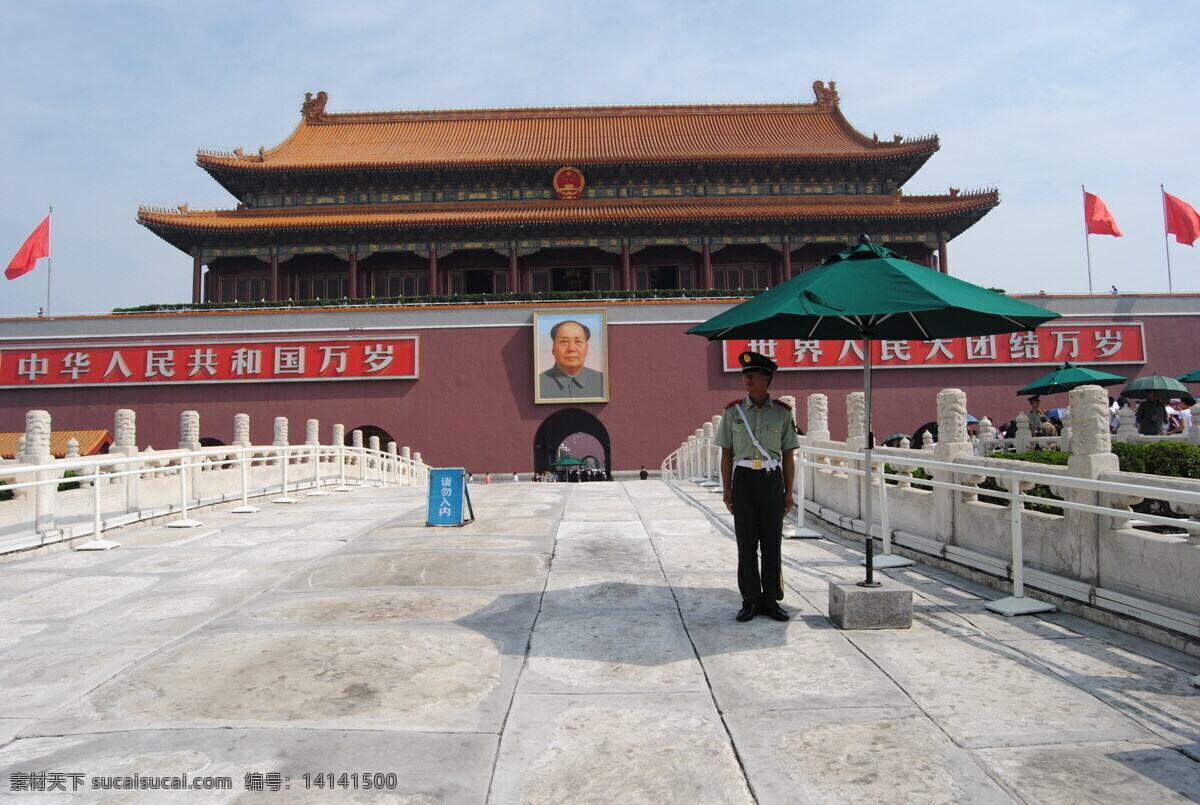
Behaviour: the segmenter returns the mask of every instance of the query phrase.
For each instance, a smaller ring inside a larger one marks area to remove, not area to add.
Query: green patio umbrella
[[[687,331],[714,340],[778,338],[848,340],[863,340],[865,408],[868,437],[864,451],[866,489],[871,487],[873,437],[871,430],[871,340],[927,340],[1034,330],[1040,323],[1059,318],[1059,314],[988,290],[909,261],[861,236],[858,244],[827,258],[817,267],[740,304]],[[873,579],[873,544],[870,532],[872,495],[865,495],[866,549],[866,578],[861,586],[879,586]]]
[[[550,465],[554,467],[583,466],[585,462],[578,459],[568,457],[554,462]]]
[[[1182,382],[1191,384],[1200,383],[1200,368],[1184,375],[1179,376],[1177,379]]]
[[[1126,381],[1124,377],[1064,362],[1062,366],[1018,390],[1016,396],[1046,395],[1064,392],[1083,385],[1111,386]]]
[[[1128,384],[1122,392],[1121,396],[1137,399],[1146,399],[1150,391],[1158,392],[1160,397],[1166,396],[1170,397],[1175,396],[1190,395],[1189,390],[1178,380],[1172,377],[1164,376],[1147,376],[1138,378]]]

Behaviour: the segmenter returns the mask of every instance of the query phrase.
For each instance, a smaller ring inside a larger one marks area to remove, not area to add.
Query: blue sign
[[[465,481],[465,470],[461,468],[440,468],[429,470],[429,486],[427,508],[427,526],[460,526],[467,522],[472,522],[474,517]],[[464,519],[464,512],[470,513],[469,519]]]

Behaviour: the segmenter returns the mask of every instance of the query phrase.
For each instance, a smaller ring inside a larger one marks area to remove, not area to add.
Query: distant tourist
[[[511,480],[514,484],[515,483],[519,482],[519,477],[518,473],[514,472],[512,475]]]
[[[640,480],[648,480],[649,474],[644,465],[642,465],[640,470],[639,475]]]

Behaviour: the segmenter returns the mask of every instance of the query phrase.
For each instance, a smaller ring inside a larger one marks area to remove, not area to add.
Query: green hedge
[[[331,309],[403,305],[462,305],[471,304],[611,300],[640,300],[726,298],[740,300],[758,295],[762,290],[744,290],[706,289],[688,290],[673,289],[669,290],[607,291],[574,291],[470,294],[405,297],[344,299],[317,299],[286,301],[265,301],[150,304],[136,307],[114,309],[113,313],[130,314],[189,311],[312,308],[327,308]]]
[[[1159,441],[1145,444],[1112,443],[1112,452],[1117,455],[1120,471],[1174,477],[1200,479],[1200,446],[1174,441]],[[1021,453],[995,453],[989,457],[1052,465],[1065,466],[1071,454],[1063,451],[1047,451],[1040,450]],[[1147,499],[1132,507],[1134,512],[1174,517],[1167,502],[1156,499]],[[1051,494],[1048,488],[1039,485],[1026,494],[1054,499],[1061,499]],[[1060,508],[1039,506],[1026,503],[1027,508],[1062,513]],[[994,480],[989,478],[980,488],[1000,489]],[[986,502],[1007,503],[1003,500],[992,498]]]

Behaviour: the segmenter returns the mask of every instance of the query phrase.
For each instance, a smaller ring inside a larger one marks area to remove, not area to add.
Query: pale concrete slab
[[[658,559],[648,539],[631,539],[623,537],[579,537],[558,542],[554,558],[554,568],[573,572],[637,573],[658,570]]]
[[[972,748],[1024,745],[1050,742],[1111,740],[1148,741],[1154,736],[1132,718],[1102,702],[1075,685],[1063,684],[1063,679],[1008,646],[984,639],[935,638],[911,641],[888,641],[866,632],[844,632],[845,637],[864,649],[879,667],[902,686],[907,694],[938,722],[959,745]]]
[[[1051,744],[1043,746],[984,749],[978,753],[1000,781],[1034,801],[1060,803],[1194,803],[1200,801],[1200,780],[1195,761],[1174,749],[1146,743],[1112,741],[1089,744]]]
[[[550,576],[541,600],[541,612],[546,618],[590,617],[600,612],[609,612],[614,617],[621,617],[630,613],[676,612],[677,604],[671,588],[660,573],[577,572],[556,569]]]
[[[530,646],[520,690],[525,693],[648,693],[701,692],[707,690],[703,671],[676,611],[646,613],[608,612],[589,617],[539,618]],[[640,635],[638,640],[630,640],[630,633]]]
[[[281,628],[199,634],[180,641],[101,686],[34,728],[41,734],[90,732],[102,723],[106,729],[181,728],[229,726],[396,729],[441,732],[496,731],[502,721],[521,658],[504,655],[497,643],[471,630],[454,627],[437,629],[383,629]]]
[[[862,579],[861,550],[828,540],[784,541],[787,624],[760,617],[740,625],[730,522],[717,497],[698,488],[684,498],[661,482],[618,484],[501,484],[471,492],[488,505],[488,519],[462,529],[426,529],[421,490],[364,489],[247,516],[201,511],[205,526],[190,533],[154,526],[121,535],[131,546],[93,557],[63,553],[0,565],[0,676],[9,695],[0,704],[0,772],[58,768],[232,774],[236,791],[186,801],[464,801],[748,801],[751,786],[758,802],[841,801],[995,802],[998,786],[1011,802],[1168,801],[1171,791],[1196,798],[1189,774],[1200,755],[1200,715],[1189,679],[1200,672],[1200,660],[1064,614],[1002,620],[982,608],[996,593],[920,564],[893,574],[915,589],[914,625],[903,632],[840,632],[826,619],[828,581]],[[400,778],[392,792],[243,792],[246,772],[351,771],[367,762]]]
[[[110,734],[20,740],[0,750],[0,773],[7,782],[10,773],[35,769],[69,770],[82,773],[87,787],[92,777],[177,775],[229,777],[233,790],[218,792],[103,792],[86,789],[56,797],[54,793],[28,795],[39,803],[99,801],[96,795],[103,794],[106,802],[414,803],[458,803],[476,805],[485,801],[498,738],[493,734],[432,733],[353,730],[222,730],[127,732],[116,742]],[[344,771],[360,774],[359,788],[319,788],[312,784],[316,775],[331,772],[337,777]],[[279,773],[281,790],[246,791],[245,775]],[[363,773],[394,787],[364,791],[361,780]]]
[[[59,582],[67,578],[66,574],[49,572],[44,570],[39,572],[30,572],[20,567],[17,562],[10,565],[0,565],[0,599],[9,598],[22,593]]]
[[[811,710],[759,710],[731,712],[726,718],[760,803],[832,802],[923,803],[983,803],[1007,805],[1014,800],[968,753],[953,744],[933,721],[911,706],[876,708],[872,707]]]
[[[518,694],[501,745],[491,797],[496,803],[547,802],[711,803],[729,805],[754,801],[711,699],[703,693],[630,696],[566,696]]]
[[[1041,640],[1032,645],[1021,644],[1020,648],[1029,658],[1125,713],[1149,730],[1173,743],[1188,743],[1200,740],[1200,689],[1191,684],[1192,673],[1092,638],[1073,640]]]
[[[546,566],[546,559],[540,555],[481,550],[468,552],[460,551],[423,550],[408,552],[361,551],[341,554],[317,561],[280,585],[279,589],[296,591],[307,590],[367,589],[411,586],[454,587],[489,589],[534,588]]]
[[[708,674],[714,697],[723,712],[751,709],[817,709],[859,707],[911,707],[912,703],[899,686],[823,618],[810,620],[800,617],[784,624],[760,617],[745,624],[734,621],[705,628],[692,628],[690,633]]]
[[[134,577],[110,575],[96,575],[71,578],[21,594],[0,602],[0,622],[19,622],[33,620],[48,620],[72,618],[147,588],[156,583],[158,577]]]
[[[0,700],[0,718],[39,718],[45,716],[110,678],[156,649],[163,641],[150,637],[131,639],[85,639],[76,634],[48,633],[24,639],[0,655],[4,681],[4,695]]]
[[[121,568],[121,572],[163,574],[190,571],[231,555],[229,550],[200,548],[194,549],[173,548],[169,549],[142,550],[140,557],[126,562]]]
[[[647,519],[643,516],[643,523],[648,534],[652,537],[682,536],[697,537],[710,537],[725,536],[724,532],[717,529],[707,518]]]
[[[641,521],[616,521],[594,520],[585,521],[565,520],[559,524],[556,536],[559,542],[575,539],[607,537],[608,538],[635,539],[646,540],[648,535]]]

